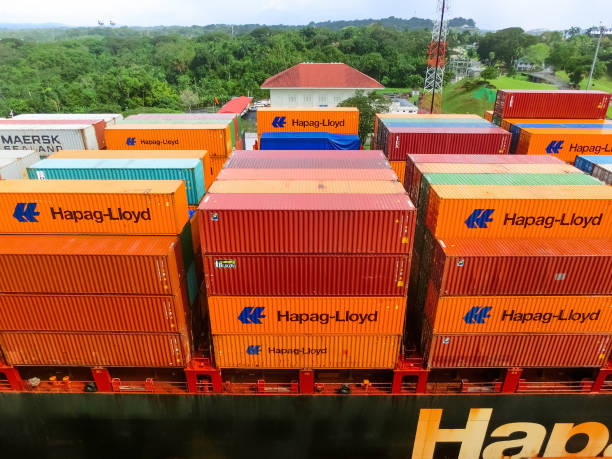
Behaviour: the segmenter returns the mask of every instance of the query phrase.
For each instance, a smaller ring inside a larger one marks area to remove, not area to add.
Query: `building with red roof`
[[[270,89],[270,106],[297,107],[315,107],[320,106],[335,107],[343,100],[353,96],[357,90],[371,91],[384,88],[379,82],[365,74],[343,63],[302,63],[294,66],[269,78],[261,85],[261,89]]]
[[[244,96],[238,96],[240,97],[235,97],[221,107],[218,113],[232,113],[240,115],[244,114],[248,109],[250,105],[253,98]]]

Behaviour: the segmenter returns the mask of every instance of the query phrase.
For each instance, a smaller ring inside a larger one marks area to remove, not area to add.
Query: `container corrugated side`
[[[291,159],[295,160],[304,159],[345,159],[354,160],[359,159],[361,160],[366,159],[387,161],[382,150],[236,150],[232,152],[231,159],[258,159],[262,160],[279,159]]]
[[[406,161],[391,161],[389,162],[391,166],[391,167],[396,175],[399,182],[403,184],[405,179],[406,165]]]
[[[178,238],[170,236],[126,236],[122,237],[81,235],[77,237],[64,235],[0,235],[0,265],[8,267],[0,278],[0,293],[28,293],[123,294],[127,295],[140,294],[175,295],[180,294],[180,284],[184,276],[181,248]]]
[[[502,333],[506,334],[537,333],[557,333],[561,334],[574,333],[584,334],[589,333],[612,334],[612,296],[467,296],[439,297],[431,281],[425,304],[425,314],[435,334],[454,333]]]
[[[361,368],[374,369],[392,369],[397,362],[402,337],[390,335],[351,335],[345,336],[323,335],[213,335],[213,341],[216,364],[222,368],[300,369],[357,369]]]
[[[106,148],[104,133],[107,124],[105,120],[101,118],[97,119],[76,119],[72,120],[68,119],[60,120],[28,120],[18,119],[20,120],[12,119],[8,120],[0,119],[0,124],[5,125],[16,125],[14,124],[31,125],[35,124],[38,125],[91,125],[94,130],[98,149],[102,149]]]
[[[226,157],[231,153],[232,147],[231,141],[232,135],[229,124],[222,125],[206,124],[195,125],[191,124],[180,125],[152,124],[135,124],[131,125],[115,125],[106,128],[105,135],[108,149],[161,150],[175,149],[182,150],[206,149],[211,156]]]
[[[440,296],[477,295],[612,295],[612,243],[611,239],[445,239],[435,242],[431,279]]]
[[[186,309],[189,304],[183,304],[182,296],[155,296],[81,295],[56,295],[4,294],[0,296],[0,331],[30,331],[103,332],[151,332],[188,334],[186,322]]]
[[[202,248],[205,253],[363,253],[389,253],[408,254],[411,250],[414,230],[415,210],[406,194],[369,195],[359,194],[321,194],[317,195],[299,194],[267,195],[265,199],[249,194],[208,194],[199,206]]]
[[[105,159],[117,158],[125,159],[162,158],[166,159],[183,158],[196,158],[201,160],[203,168],[205,186],[206,190],[212,183],[212,173],[209,153],[205,150],[63,150],[50,155],[47,159],[74,158]]]
[[[186,336],[178,334],[144,333],[77,333],[55,332],[6,332],[0,332],[0,347],[8,365],[31,366],[86,366],[170,368],[184,368],[190,360],[189,343]]]
[[[122,114],[110,113],[74,113],[70,114],[66,113],[57,114],[57,113],[52,114],[48,113],[39,113],[37,114],[25,114],[15,115],[13,119],[18,120],[66,120],[85,119],[89,120],[94,119],[101,119],[105,120],[107,124],[111,125],[123,119]]]
[[[6,180],[0,182],[0,234],[20,233],[123,234],[129,235],[144,234],[152,235],[180,234],[188,221],[187,198],[183,181],[109,181],[87,180]]]
[[[568,124],[599,124],[607,122],[601,119],[578,119],[572,118],[568,119],[562,118],[506,118],[500,121],[500,126],[504,129],[510,131],[511,126],[516,124],[527,123],[536,123],[549,124],[553,123]]]
[[[612,185],[612,164],[595,164],[593,168],[592,175],[608,185]]]
[[[390,164],[385,158],[348,158],[341,157],[337,158],[333,157],[283,158],[273,158],[263,157],[259,158],[251,157],[231,156],[225,164],[225,168],[252,169],[390,169]]]
[[[28,168],[28,177],[32,179],[47,180],[144,180],[180,180],[184,182],[189,205],[198,205],[205,192],[203,168],[200,160],[195,158],[160,159],[117,159],[59,158],[50,160],[45,159],[34,164]]]
[[[403,127],[391,127],[383,148],[389,160],[405,160],[408,154],[430,153],[435,154],[507,154],[510,142],[510,134],[500,128],[425,128]]]
[[[94,128],[91,124],[86,125],[80,124],[63,124],[57,125],[33,124],[21,124],[19,125],[0,125],[0,148],[7,150],[19,150],[24,149],[36,151],[42,157],[66,149],[91,149],[98,150],[98,145]]]
[[[581,155],[576,157],[574,165],[579,169],[589,174],[592,174],[594,164],[612,164],[612,155]]]
[[[443,154],[419,154],[415,155],[407,155],[406,162],[405,185],[407,190],[415,180],[420,181],[420,176],[416,168],[416,164],[427,163],[433,164],[437,163],[460,164],[498,164],[502,165],[519,164],[566,164],[562,161],[552,156],[501,155],[480,155],[458,154],[449,155]]]
[[[249,169],[227,168],[221,171],[216,180],[312,180],[341,181],[356,180],[389,181],[398,180],[395,172],[389,169]]]
[[[407,291],[408,277],[410,270],[410,260],[408,256],[394,255],[281,255],[220,254],[222,255],[204,255],[206,290],[209,295],[316,296],[405,296]]]
[[[526,128],[521,130],[516,151],[516,155],[540,155],[553,154],[560,159],[569,163],[574,163],[576,156],[587,153],[596,154],[612,154],[612,130],[608,129],[528,129]]]
[[[439,334],[432,334],[430,326],[425,325],[423,330],[424,356],[428,368],[509,368],[513,367],[528,368],[600,367],[606,364],[612,348],[612,337],[609,333],[603,334]]]
[[[216,180],[217,177],[220,172],[224,167],[226,163],[227,159],[228,158],[212,157],[210,159],[210,173],[212,181]]]
[[[610,94],[602,91],[556,90],[498,90],[494,110],[495,114],[504,118],[577,118],[604,119],[610,102]]]
[[[326,132],[334,134],[358,134],[359,120],[359,112],[358,108],[330,107],[300,108],[266,107],[257,109],[257,118],[258,138],[265,132]]]
[[[0,179],[7,180],[20,180],[27,177],[26,168],[40,160],[40,155],[34,151],[28,150],[0,150],[0,161],[2,165],[0,172]]]
[[[507,186],[497,185],[477,186],[433,185],[430,189],[430,194],[426,222],[433,235],[439,239],[453,237],[464,238],[608,238],[612,236],[612,188],[605,186],[577,185]]]
[[[363,180],[350,180],[346,181],[336,180],[234,180],[215,181],[209,190],[209,193],[238,194],[350,194],[405,194],[404,186],[397,181],[373,181],[365,179]]]
[[[484,113],[484,119],[485,119],[490,122],[493,122],[493,111],[491,110],[486,110]]]
[[[331,297],[309,296],[288,297],[216,296],[208,295],[208,304],[212,335],[227,334],[266,335],[273,334],[318,335],[361,335],[401,335],[403,331],[406,303],[404,297]]]

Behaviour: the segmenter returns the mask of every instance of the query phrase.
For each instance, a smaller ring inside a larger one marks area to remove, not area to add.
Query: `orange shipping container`
[[[398,359],[402,337],[391,335],[257,335],[212,335],[216,362],[220,368],[304,369],[357,369],[361,368],[374,369],[393,369]]]
[[[171,159],[176,158],[196,158],[202,161],[206,190],[212,183],[212,174],[210,158],[206,150],[62,150],[47,157],[47,159],[72,158],[104,159],[119,158],[138,159],[147,158],[167,158]]]
[[[426,219],[426,225],[438,240],[451,237],[464,238],[587,238],[604,238],[612,236],[612,188],[606,186],[578,185],[546,186],[513,186],[491,185],[484,186],[444,185],[433,185],[430,189],[430,196]]]
[[[122,181],[90,180],[2,180],[0,184],[0,233],[17,233],[124,234],[146,234],[151,235],[180,234],[188,221],[187,197],[184,182],[180,181]]]
[[[606,121],[599,119],[553,119],[531,118],[507,118],[501,120],[500,127],[508,131],[510,130],[510,126],[516,124],[531,124],[535,123],[540,124],[602,124]]]
[[[541,155],[551,154],[562,160],[573,164],[577,156],[590,154],[599,155],[612,155],[612,129],[538,129],[522,128],[520,134],[516,154]]]
[[[113,294],[136,295],[142,294],[163,295],[181,295],[181,283],[185,276],[179,239],[174,236],[135,236],[119,237],[113,236],[23,235],[0,235],[0,265],[7,267],[0,278],[0,293],[35,293]]]
[[[209,190],[209,193],[240,193],[263,194],[319,194],[323,193],[358,194],[404,194],[405,191],[402,184],[396,181],[340,181],[332,180],[328,181],[322,180],[291,180],[287,181],[275,180],[226,180],[222,181],[216,181]]]
[[[403,331],[406,302],[405,297],[262,297],[237,296],[209,296],[208,300],[211,326],[211,333],[216,334],[342,334],[380,334],[399,335]]]
[[[183,368],[191,358],[187,338],[178,334],[126,333],[98,333],[18,332],[0,332],[0,346],[8,365],[26,365],[79,366]]]
[[[5,294],[0,296],[0,331],[57,331],[80,332],[155,332],[188,334],[185,311],[182,297],[162,296],[74,295],[49,295]]]
[[[468,296],[439,298],[430,282],[425,308],[425,313],[429,322],[433,324],[433,334],[453,333],[608,333],[612,333],[612,296],[502,296],[472,297]]]
[[[228,159],[224,157],[211,157],[210,160],[210,164],[211,170],[210,174],[213,182],[217,177],[220,172],[223,168],[225,163]]]
[[[359,120],[359,112],[357,108],[349,107],[302,107],[294,108],[272,107],[266,107],[257,109],[257,118],[258,138],[265,132],[326,132],[336,134],[358,134]]]
[[[493,112],[492,110],[488,110],[484,112],[484,119],[485,119],[490,122],[493,122]]]
[[[207,150],[211,156],[228,157],[232,150],[232,134],[230,124],[119,124],[106,127],[105,134],[107,148],[113,150]]]
[[[406,170],[406,161],[389,161],[391,167],[397,176],[400,183],[404,183],[405,174]]]

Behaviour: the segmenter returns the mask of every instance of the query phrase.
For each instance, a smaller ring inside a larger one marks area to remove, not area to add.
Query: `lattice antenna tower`
[[[427,69],[426,71],[423,94],[421,99],[420,110],[421,113],[441,113],[442,103],[442,92],[447,49],[448,16],[449,0],[437,0],[437,11],[439,16],[434,22],[431,41],[428,47]]]

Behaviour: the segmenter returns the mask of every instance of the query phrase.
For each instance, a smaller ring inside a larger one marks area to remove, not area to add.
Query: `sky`
[[[98,20],[108,21],[112,20],[119,25],[144,26],[169,25],[203,25],[219,23],[232,24],[258,23],[263,24],[306,24],[311,21],[342,20],[376,18],[392,16],[404,18],[416,17],[431,18],[435,15],[435,0],[228,0],[106,0],[98,1],[76,0],[2,0],[0,22],[15,23],[58,23],[76,26],[95,26]],[[480,29],[493,30],[518,25],[526,30],[541,29],[563,30],[572,26],[587,27],[600,24],[601,20],[607,20],[606,27],[612,27],[612,0],[448,0],[450,4],[449,17],[473,18]]]

